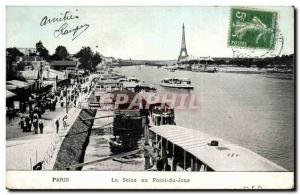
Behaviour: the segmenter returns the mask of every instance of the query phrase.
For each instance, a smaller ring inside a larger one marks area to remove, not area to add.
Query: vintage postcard
[[[135,190],[158,189],[193,190],[198,189],[291,190],[295,188],[295,85],[294,22],[295,8],[290,6],[268,7],[213,6],[209,7],[193,6],[79,6],[75,7],[49,6],[6,6],[6,188],[11,189],[126,189]]]

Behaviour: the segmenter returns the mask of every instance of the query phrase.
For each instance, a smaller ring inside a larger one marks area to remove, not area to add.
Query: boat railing
[[[165,125],[167,124],[171,125],[175,124],[174,120],[175,118],[175,114],[173,109],[169,109],[171,110],[152,110],[154,111],[150,112],[151,114],[151,124],[153,125],[157,125],[157,126],[161,125]]]
[[[114,114],[118,115],[134,117],[140,117],[141,115],[140,116],[140,111],[138,110],[122,109],[115,109],[114,112]]]
[[[179,168],[184,171],[287,171],[286,169],[245,148],[214,137],[194,129],[190,129],[178,126],[168,125],[162,126],[152,126],[149,128],[145,128],[145,151],[146,149],[145,161],[150,156],[152,160],[156,161],[157,167],[163,163],[165,163],[164,167],[171,164],[171,170],[174,171]],[[249,161],[249,159],[253,159],[253,161]],[[170,161],[172,163],[166,163]]]

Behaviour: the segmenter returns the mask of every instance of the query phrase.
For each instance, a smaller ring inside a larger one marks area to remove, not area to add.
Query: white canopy
[[[166,139],[170,142],[180,147],[194,156],[216,171],[288,171],[284,169],[284,168],[253,152],[248,149],[242,147],[204,133],[198,130],[185,128],[183,127],[172,125],[163,125],[161,126],[154,126],[150,128],[150,132],[151,131]],[[212,146],[208,145],[213,139],[219,142],[218,146]]]

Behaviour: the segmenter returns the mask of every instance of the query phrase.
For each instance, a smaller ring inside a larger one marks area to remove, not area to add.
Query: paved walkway
[[[7,118],[6,127],[6,139],[9,140],[15,138],[26,137],[24,136],[34,135],[34,131],[33,130],[30,132],[23,132],[19,124],[20,120],[20,117],[14,117],[16,118],[9,123]],[[44,127],[48,126],[49,124],[53,122],[54,119],[63,114],[66,113],[66,108],[61,108],[61,106],[57,102],[56,110],[52,112],[47,110],[42,116],[42,119],[38,119],[44,123]],[[48,132],[45,132],[46,129],[44,129],[44,134]]]
[[[56,129],[55,122],[58,118],[62,119],[66,115],[65,108],[57,107],[57,110],[54,112],[48,112],[43,115],[44,125],[44,134],[35,134],[30,132],[26,134],[22,132],[21,128],[8,128],[7,131],[15,131],[13,132],[7,132],[6,149],[6,170],[32,170],[32,168],[37,162],[44,161],[43,169],[47,169],[48,170],[52,169],[54,163],[61,143],[72,125],[75,121],[81,110],[81,109],[73,107],[69,109],[68,114],[68,118],[66,121],[68,125],[64,130],[63,126],[61,121],[60,126],[59,134],[56,133]],[[83,94],[79,97],[80,101],[89,97],[90,93],[88,94]],[[19,122],[13,121],[12,122],[15,126]]]
[[[47,126],[44,129],[44,134],[30,135],[10,139],[6,141],[6,168],[9,170],[31,170],[32,166],[39,162],[43,160],[45,161],[49,161],[53,155],[56,150],[57,143],[58,143],[62,140],[60,136],[64,136],[67,132],[76,119],[80,111],[80,109],[75,108],[71,108],[68,115],[68,119],[66,120],[69,125],[66,129],[63,129],[62,124],[60,126],[59,134],[56,133],[56,128],[54,123],[55,119],[49,122]],[[61,118],[65,116],[65,111],[56,116]]]

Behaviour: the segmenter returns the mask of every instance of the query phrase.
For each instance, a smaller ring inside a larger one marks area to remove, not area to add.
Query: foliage
[[[42,42],[40,41],[36,43],[36,49],[39,54],[39,56],[43,57],[46,61],[47,60],[49,59],[49,51],[44,47]]]
[[[79,58],[79,62],[80,62],[83,69],[91,71],[95,71],[96,70],[96,66],[102,61],[100,54],[98,52],[94,53],[93,52],[90,47],[83,47],[79,52],[75,54],[75,57]]]
[[[6,56],[10,63],[11,62],[16,61],[16,57],[20,56],[24,56],[25,55],[16,48],[17,47],[13,47],[11,48],[7,48],[6,50],[7,54]]]
[[[96,66],[102,62],[102,59],[99,53],[97,52],[93,55],[92,60],[93,70],[96,70]]]
[[[294,64],[294,54],[289,54],[291,55],[285,55],[273,57],[259,58],[233,58],[215,59],[214,61],[198,60],[192,60],[185,62],[183,62],[191,65],[196,63],[205,64],[224,65],[235,65],[243,67],[250,67],[254,65],[260,68],[264,68],[268,66],[272,67],[278,65],[282,65],[286,67],[287,68],[293,68]]]
[[[66,60],[69,56],[69,54],[65,46],[59,45],[61,46],[59,46],[55,49],[55,53],[52,55],[51,59],[54,60]]]
[[[17,57],[19,56],[23,56],[25,55],[16,48],[14,47],[12,48],[7,48],[6,51],[6,64],[7,68],[6,75],[7,80],[10,80],[15,78],[16,76],[16,67],[13,66],[13,63],[16,62]]]

